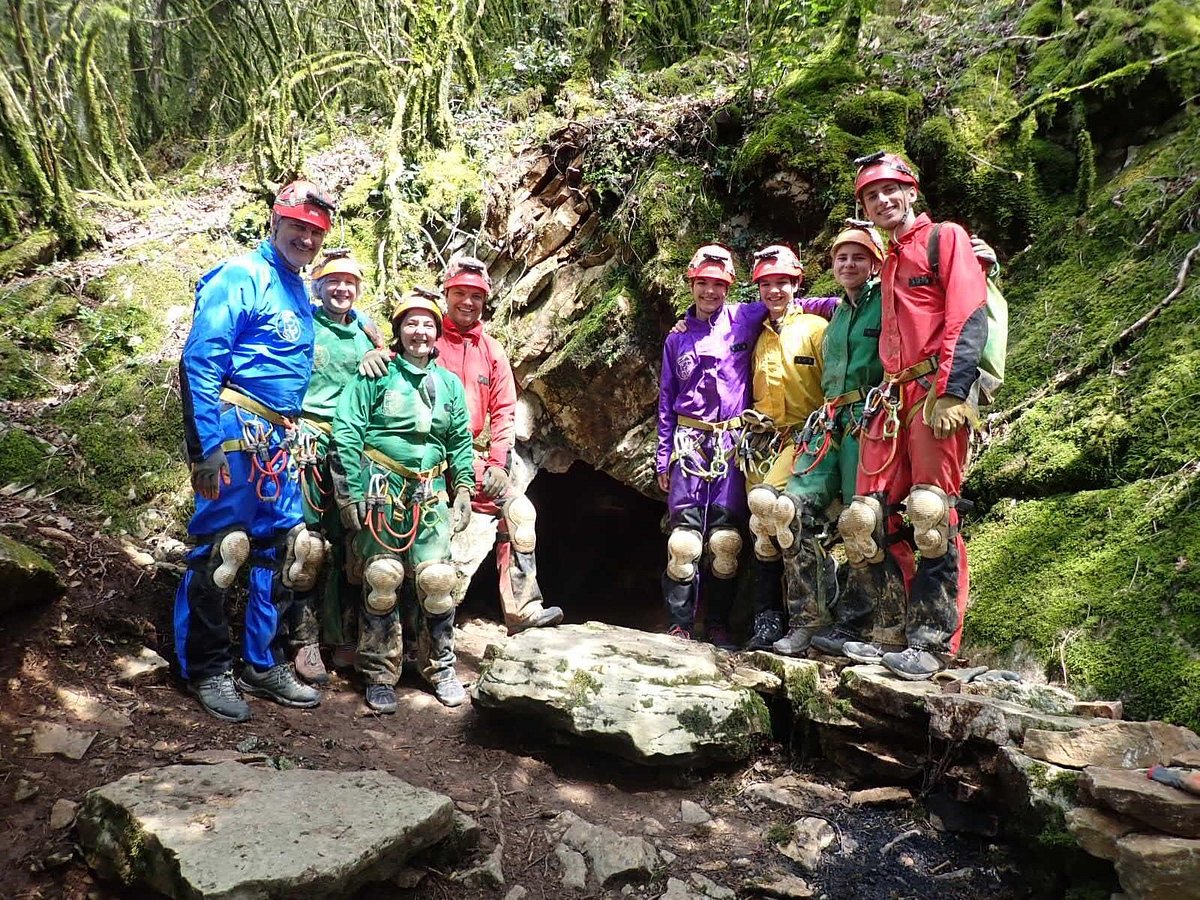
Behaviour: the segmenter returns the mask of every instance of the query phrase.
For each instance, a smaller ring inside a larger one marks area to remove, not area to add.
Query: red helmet
[[[446,276],[443,286],[444,292],[455,286],[478,288],[490,297],[491,289],[491,280],[486,266],[481,260],[471,257],[461,256],[451,259],[447,267]]]
[[[880,151],[865,157],[861,157],[855,160],[858,171],[855,182],[855,193],[856,199],[860,197],[863,190],[869,184],[881,181],[894,181],[911,186],[919,190],[919,182],[915,172],[908,162],[896,154]]]
[[[781,275],[791,278],[800,278],[803,274],[803,266],[796,254],[789,247],[782,245],[771,245],[759,251],[754,254],[755,263],[751,279],[752,283],[757,283],[762,278]]]
[[[329,232],[332,222],[332,214],[337,206],[332,198],[316,185],[307,181],[299,180],[286,185],[276,197],[271,210],[280,216],[299,220]]]
[[[704,278],[711,278],[731,284],[735,281],[735,271],[732,255],[726,247],[716,244],[701,246],[696,252],[689,263],[686,275],[687,279]]]

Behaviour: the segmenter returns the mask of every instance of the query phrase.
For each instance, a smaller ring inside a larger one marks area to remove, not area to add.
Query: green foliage
[[[0,435],[0,486],[15,482],[26,484],[38,481],[43,475],[48,454],[41,444],[21,429],[9,428]]]

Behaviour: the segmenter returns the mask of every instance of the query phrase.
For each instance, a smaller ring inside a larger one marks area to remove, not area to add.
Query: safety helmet
[[[451,259],[447,267],[443,290],[447,291],[452,287],[458,286],[465,287],[473,287],[484,291],[489,296],[491,292],[491,281],[486,265],[479,259],[467,256],[458,256]]]
[[[839,246],[845,243],[854,243],[864,247],[878,262],[883,263],[883,241],[877,230],[868,223],[861,222],[857,220],[847,220],[847,227],[836,236],[831,245],[831,256],[835,255]]]
[[[784,245],[771,245],[755,253],[754,258],[755,262],[752,274],[751,281],[756,284],[763,278],[782,275],[791,278],[799,278],[803,276],[803,266],[796,254],[788,247]]]
[[[910,164],[897,154],[881,151],[859,158],[854,161],[858,170],[854,187],[856,199],[861,197],[861,193],[867,185],[881,181],[894,181],[911,186],[919,190],[919,184],[917,176]]]
[[[272,206],[272,211],[280,216],[299,220],[319,228],[326,232],[330,230],[332,222],[332,215],[336,208],[333,198],[312,182],[301,180],[297,180],[285,186],[276,197]]]
[[[718,244],[709,244],[701,247],[696,251],[689,263],[686,275],[687,279],[704,278],[712,278],[732,285],[735,279],[735,272],[733,259],[729,250],[725,247]]]
[[[363,272],[358,263],[352,258],[348,249],[339,249],[328,250],[324,257],[312,274],[314,282],[332,274],[344,274],[354,276],[360,283],[363,279]]]
[[[391,320],[394,331],[398,332],[402,323],[403,318],[411,311],[420,310],[431,313],[435,321],[437,334],[440,338],[443,332],[442,319],[442,312],[440,307],[441,297],[437,292],[431,289],[419,286],[413,288],[396,306],[392,311]]]

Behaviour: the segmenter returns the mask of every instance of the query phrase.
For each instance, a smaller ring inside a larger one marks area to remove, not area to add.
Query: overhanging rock
[[[76,826],[88,863],[102,876],[132,886],[149,887],[169,897],[212,900],[345,897],[366,883],[386,880],[400,870],[411,856],[449,836],[455,808],[448,797],[418,788],[380,771],[342,772],[299,770],[280,771],[225,762],[210,766],[170,766],[134,773],[88,792]]]
[[[472,696],[477,707],[502,711],[511,718],[523,717],[586,740],[594,746],[639,763],[690,766],[746,760],[761,737],[770,734],[770,718],[763,699],[747,685],[762,678],[736,679],[731,657],[706,644],[592,622],[549,629],[531,629],[504,643],[488,646]]]

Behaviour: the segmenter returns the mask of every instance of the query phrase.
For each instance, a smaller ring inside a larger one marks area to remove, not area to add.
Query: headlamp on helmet
[[[276,197],[271,210],[279,216],[298,220],[328,232],[332,223],[332,215],[336,210],[336,203],[330,195],[311,182],[300,180],[286,185]]]
[[[793,279],[800,279],[803,275],[803,267],[798,257],[789,247],[782,245],[772,245],[754,253],[755,263],[751,279],[753,283],[758,283],[762,279],[773,276],[782,276]]]
[[[711,278],[731,285],[735,279],[735,271],[732,255],[728,249],[718,244],[704,245],[696,251],[690,262],[685,276],[690,280],[698,278]]]

